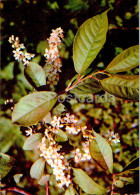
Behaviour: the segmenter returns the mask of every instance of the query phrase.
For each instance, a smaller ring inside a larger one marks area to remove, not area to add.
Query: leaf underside
[[[45,73],[43,69],[40,65],[36,64],[37,63],[30,62],[28,66],[26,67],[24,73],[25,71],[25,76],[28,81],[32,86],[36,88],[36,87],[40,87],[41,86],[46,85],[46,78]]]
[[[106,190],[107,189],[105,189],[101,186],[94,182],[82,169],[74,168],[73,167],[74,176],[75,176],[73,180],[74,180],[75,183],[78,184],[83,191],[89,194],[105,194]]]
[[[107,171],[108,169],[112,174],[113,166],[113,157],[112,150],[108,142],[101,136],[94,131],[93,130],[93,134],[97,137],[94,139],[89,144],[89,146],[90,154],[93,160],[102,168]]]
[[[44,158],[40,158],[36,161],[35,161],[30,170],[30,173],[31,177],[36,179],[40,179],[43,174],[45,166],[45,159]]]
[[[53,107],[57,100],[57,94],[54,92],[50,92],[40,91],[42,92],[37,92],[27,95],[20,99],[20,100],[15,106],[12,115],[12,122],[23,126],[29,126],[35,124],[39,121],[43,119]]]
[[[31,137],[28,137],[24,143],[23,148],[25,150],[32,150],[36,148],[39,144],[42,138],[42,134],[40,133],[36,133],[32,135],[29,136]]]

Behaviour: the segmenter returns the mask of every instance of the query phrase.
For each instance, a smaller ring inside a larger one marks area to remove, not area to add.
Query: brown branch
[[[121,0],[118,0],[115,5],[119,5],[121,2]]]
[[[80,73],[77,81],[77,82],[72,85],[68,86],[65,90],[65,92],[67,92],[75,87],[76,85],[85,80],[88,78],[93,78],[98,81],[100,80],[98,79],[97,78],[92,75],[94,75],[98,73],[102,73],[104,71],[99,71],[95,73],[94,73],[91,75],[89,75],[83,78],[84,77],[80,77]],[[104,74],[106,74],[105,72]]]
[[[0,191],[1,190],[2,191],[11,191],[19,193],[23,195],[33,195],[29,193],[18,187],[9,187],[5,186],[7,187],[1,187]]]
[[[126,30],[139,30],[139,27],[134,27],[130,28],[122,27],[113,26],[109,26],[109,30],[115,29]]]
[[[115,194],[114,193],[113,190],[114,192],[114,188],[115,178],[115,174],[113,174],[112,177],[113,181],[112,182],[111,191],[111,195]]]

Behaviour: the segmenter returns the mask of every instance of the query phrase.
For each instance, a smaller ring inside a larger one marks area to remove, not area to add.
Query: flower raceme
[[[44,135],[42,138],[41,142],[39,143],[38,148],[40,151],[40,157],[43,157],[47,163],[47,164],[51,166],[54,175],[56,179],[57,186],[61,188],[68,187],[72,183],[71,166],[71,162],[73,163],[74,167],[81,167],[85,170],[92,173],[93,168],[94,169],[95,165],[90,154],[89,149],[89,141],[91,141],[95,138],[90,130],[89,129],[88,131],[86,126],[79,126],[78,121],[73,114],[71,116],[68,112],[63,115],[59,116],[54,116],[50,123],[51,124],[46,123]],[[70,140],[73,137],[77,136],[81,134],[83,142],[79,143],[79,147],[75,146],[73,148],[69,153],[70,154],[66,154],[63,149],[63,146],[58,143],[55,139],[55,135],[59,135],[60,130],[64,132]],[[118,138],[117,134],[109,133],[105,137],[114,142],[117,141],[117,143],[119,142],[119,138]],[[29,126],[29,130],[26,131],[27,135],[27,136],[31,135],[36,132],[32,131],[30,127]]]
[[[52,167],[53,173],[55,176],[58,187],[62,188],[63,186],[67,187],[71,184],[72,180],[71,173],[71,167],[69,163],[73,158],[74,163],[78,165],[81,161],[83,164],[84,160],[86,162],[91,160],[88,147],[88,141],[84,143],[83,141],[82,145],[82,149],[83,148],[81,152],[79,151],[78,153],[78,149],[77,147],[73,150],[71,151],[71,155],[69,156],[63,152],[61,152],[62,145],[59,145],[57,141],[55,141],[55,135],[59,134],[58,130],[62,129],[67,135],[69,138],[69,135],[74,136],[85,130],[86,130],[87,126],[81,127],[78,124],[78,120],[74,118],[76,117],[74,115],[70,115],[69,113],[64,114],[66,115],[56,117],[55,115],[50,123],[50,125],[47,125],[42,139],[38,146],[38,148],[40,151],[40,157],[43,157],[50,166]],[[28,131],[26,131],[27,135],[33,135],[33,130],[32,132],[30,127]],[[89,169],[91,168],[90,166]]]
[[[9,42],[13,45],[11,46],[15,49],[13,51],[15,59],[19,61],[19,62],[21,61],[25,64],[23,65],[28,65],[31,59],[34,58],[35,54],[31,54],[26,52],[25,53],[21,50],[25,49],[25,48],[24,44],[20,43],[22,44],[18,43],[20,42],[19,37],[14,37],[14,36],[13,34],[10,38],[9,36]]]
[[[59,79],[59,75],[58,72],[61,72],[62,63],[61,63],[59,51],[59,47],[61,47],[61,43],[64,36],[63,35],[63,31],[60,26],[59,28],[58,28],[54,30],[53,28],[51,35],[50,33],[50,37],[47,39],[49,44],[49,48],[50,49],[46,48],[44,56],[46,59],[46,63],[44,69],[46,73],[47,79],[48,79],[47,84],[49,84],[52,89],[55,86],[53,85],[57,85]]]
[[[59,47],[61,47],[61,43],[64,36],[63,35],[63,31],[60,26],[59,28],[58,28],[54,30],[53,28],[51,35],[50,33],[50,37],[47,39],[49,44],[49,48],[50,49],[46,48],[44,56],[46,59],[46,63],[44,67],[44,70],[46,74],[47,78],[47,84],[49,84],[52,89],[55,86],[53,85],[57,85],[59,78],[59,72],[61,72],[62,63],[61,63],[59,51]],[[13,52],[15,59],[19,61],[19,62],[22,61],[24,65],[28,65],[31,59],[34,58],[35,54],[31,54],[23,51],[25,48],[24,44],[22,42],[20,45],[20,42],[19,37],[14,37],[14,35],[12,35],[9,39],[8,41],[11,43],[13,48],[14,48]]]

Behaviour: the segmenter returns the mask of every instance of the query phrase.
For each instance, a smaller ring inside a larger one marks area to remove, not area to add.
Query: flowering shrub
[[[30,61],[34,54],[30,54],[21,50],[25,49],[24,45],[19,43],[19,38],[12,35],[9,40],[15,50],[13,51],[15,59],[24,63],[24,73],[29,83],[33,86],[35,91],[25,96],[14,106],[12,114],[12,122],[25,128],[25,133],[28,137],[25,142],[23,148],[25,150],[38,150],[38,155],[37,159],[31,167],[30,172],[31,177],[37,179],[39,185],[46,185],[46,190],[48,195],[49,184],[53,183],[55,187],[61,188],[61,193],[70,194],[83,194],[84,192],[88,194],[114,194],[126,185],[134,183],[134,178],[138,171],[137,165],[138,158],[136,158],[120,171],[114,174],[113,165],[114,167],[112,149],[115,144],[121,144],[119,134],[109,130],[105,133],[99,134],[95,130],[88,128],[88,125],[82,125],[82,122],[74,115],[70,113],[60,101],[66,95],[70,92],[77,95],[82,94],[93,94],[103,90],[116,97],[121,99],[128,100],[137,101],[139,97],[138,87],[139,76],[135,75],[117,74],[134,68],[138,66],[139,60],[139,49],[138,45],[129,48],[125,50],[113,59],[106,69],[102,71],[93,72],[89,67],[98,54],[105,42],[108,28],[108,24],[107,11],[104,12],[85,21],[79,28],[74,40],[73,47],[73,55],[74,67],[77,74],[72,78],[64,91],[56,93],[54,85],[56,85],[59,79],[59,73],[62,66],[59,53],[59,48],[63,39],[63,31],[60,27],[52,31],[50,38],[48,40],[49,46],[45,51],[46,62],[43,68],[39,65]],[[106,183],[103,185],[98,181],[92,180],[92,176],[95,166],[100,174],[101,170],[107,177]],[[13,165],[14,160],[2,153],[2,160],[10,165],[6,172],[6,175]],[[47,89],[44,87],[49,87],[48,91],[39,89]],[[5,174],[1,175],[5,178]]]

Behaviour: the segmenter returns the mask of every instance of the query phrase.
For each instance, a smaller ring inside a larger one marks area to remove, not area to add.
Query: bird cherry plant
[[[120,142],[119,135],[113,132],[109,132],[107,137],[97,133],[92,129],[87,129],[87,126],[80,125],[80,120],[66,110],[65,105],[59,102],[63,99],[63,96],[69,93],[89,94],[93,94],[103,90],[116,97],[122,99],[137,101],[139,97],[139,90],[138,86],[139,76],[122,74],[124,72],[134,68],[139,65],[139,45],[133,46],[125,50],[112,60],[105,70],[92,72],[89,67],[105,43],[108,29],[108,22],[107,11],[90,18],[83,23],[78,30],[73,43],[73,56],[74,68],[77,73],[70,81],[65,90],[56,94],[54,86],[58,83],[62,65],[59,52],[63,38],[63,31],[60,27],[52,31],[48,40],[49,46],[45,51],[44,57],[46,58],[46,62],[43,67],[30,60],[36,55],[24,52],[25,47],[20,42],[18,37],[10,36],[9,41],[14,49],[13,53],[16,60],[24,62],[24,74],[29,83],[33,86],[34,91],[23,97],[14,106],[12,114],[12,122],[24,128],[27,138],[23,147],[24,150],[38,150],[38,158],[31,167],[30,172],[31,177],[37,179],[39,185],[46,185],[46,191],[49,195],[49,186],[53,181],[55,186],[61,189],[65,195],[69,195],[82,194],[82,191],[88,194],[114,194],[119,192],[119,189],[124,187],[125,185],[134,183],[133,177],[139,169],[133,166],[137,160],[136,158],[126,166],[120,173],[113,173],[113,154],[111,146]],[[104,171],[107,176],[109,181],[103,186],[89,176],[89,174],[96,166],[99,171]],[[7,159],[9,164],[11,159]]]

